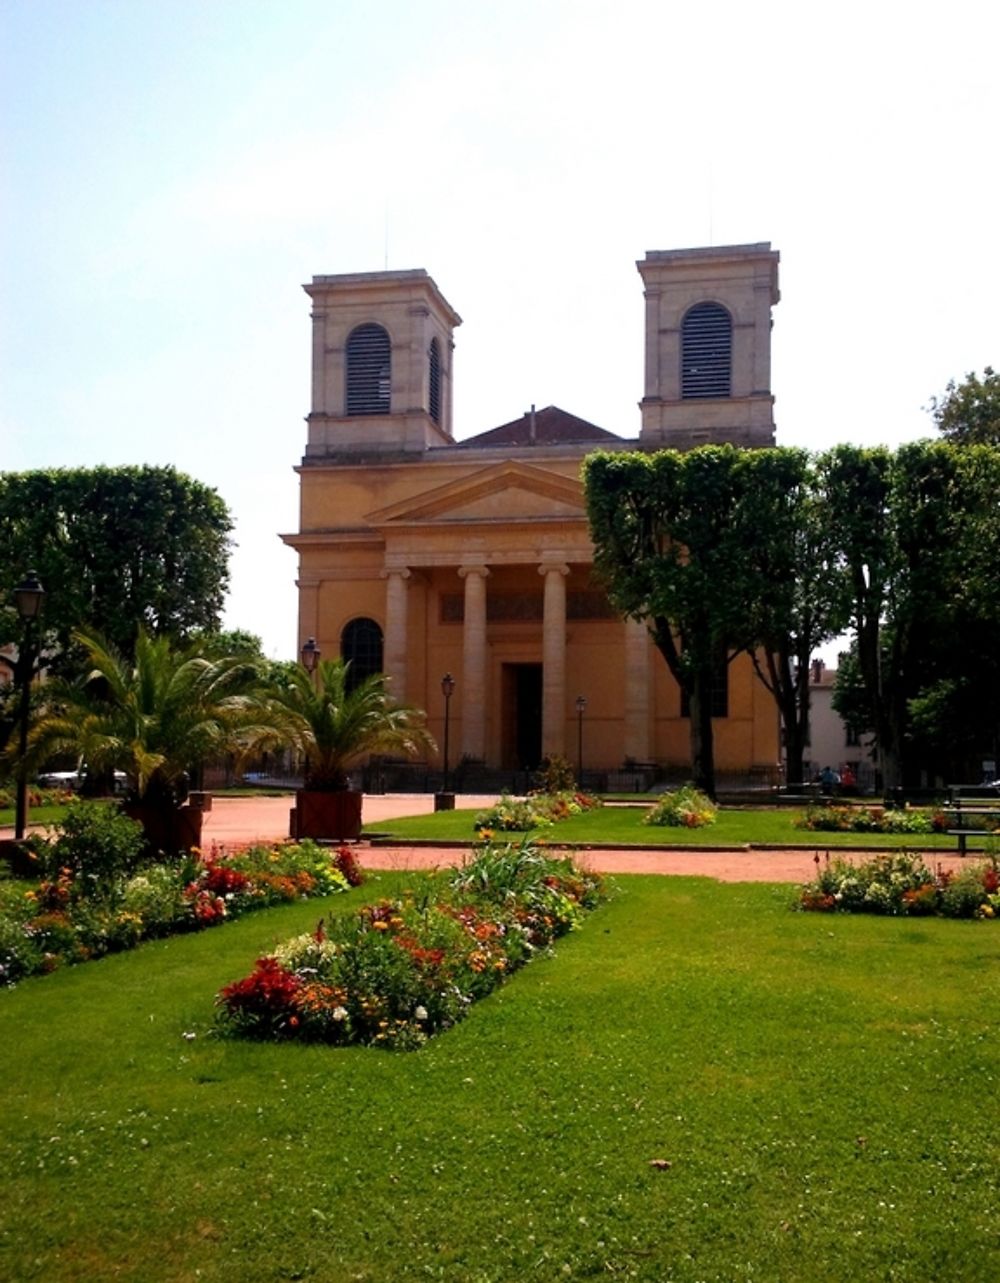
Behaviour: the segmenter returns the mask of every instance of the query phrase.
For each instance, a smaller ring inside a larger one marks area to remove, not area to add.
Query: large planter
[[[354,840],[360,836],[362,821],[362,793],[354,790],[327,792],[300,788],[296,793],[296,804],[290,813],[290,835],[293,839],[308,838],[333,841]]]
[[[142,825],[148,845],[169,855],[201,848],[202,827],[205,811],[200,807],[186,806],[169,810],[140,803],[125,803],[122,807],[122,812]]]

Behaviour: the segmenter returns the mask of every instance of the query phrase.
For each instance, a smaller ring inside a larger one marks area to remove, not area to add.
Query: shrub
[[[536,791],[545,794],[555,794],[575,790],[577,783],[573,768],[564,757],[557,755],[550,755],[543,758],[535,777]]]
[[[912,808],[887,809],[879,806],[863,807],[828,805],[817,805],[809,808],[796,823],[796,827],[812,831],[837,832],[866,832],[923,834],[938,830],[938,824],[944,820],[930,811]]]
[[[717,817],[717,808],[706,795],[689,784],[674,792],[664,794],[660,801],[645,816],[644,823],[659,826],[665,826],[695,828],[715,824]]]
[[[55,828],[55,837],[30,836],[27,843],[37,858],[40,871],[54,877],[61,869],[68,869],[73,877],[95,882],[131,873],[140,863],[145,847],[142,826],[121,813],[114,803],[87,802],[77,800],[70,805],[64,818]]]
[[[495,805],[475,817],[474,828],[480,832],[528,832],[535,828],[545,827],[578,813],[601,806],[600,799],[579,791],[549,794],[534,793],[523,799],[513,798],[504,793]]]

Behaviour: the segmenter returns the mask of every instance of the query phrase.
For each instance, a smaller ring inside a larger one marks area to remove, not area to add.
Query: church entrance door
[[[505,769],[535,770],[541,759],[542,709],[542,665],[537,663],[504,663],[502,667],[502,764]]]

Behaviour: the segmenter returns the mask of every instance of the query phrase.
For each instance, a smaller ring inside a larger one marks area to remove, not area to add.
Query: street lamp
[[[27,813],[27,745],[30,699],[30,689],[35,661],[33,630],[35,622],[40,614],[45,590],[38,579],[36,571],[30,570],[26,578],[14,591],[17,612],[24,625],[23,645],[19,654],[18,665],[21,688],[19,719],[19,758],[16,797],[15,826],[15,839],[19,841],[24,838]]]
[[[582,694],[576,698],[575,705],[578,722],[578,768],[577,777],[578,787],[583,788],[583,717],[588,702]]]
[[[315,672],[321,655],[321,650],[316,641],[315,637],[310,636],[301,649],[301,661],[303,666],[310,675]]]
[[[454,794],[450,789],[449,748],[450,716],[450,702],[456,687],[456,681],[449,672],[441,680],[441,689],[444,700],[444,732],[443,755],[443,791],[435,796],[435,811],[448,810],[454,810]]]

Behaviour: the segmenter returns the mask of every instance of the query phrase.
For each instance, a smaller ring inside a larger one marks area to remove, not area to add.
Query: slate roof
[[[534,412],[534,435],[532,435],[532,415],[530,411],[517,419],[472,437],[455,443],[455,448],[471,449],[510,446],[555,445],[582,443],[595,443],[621,440],[615,434],[554,406],[549,406]]]

